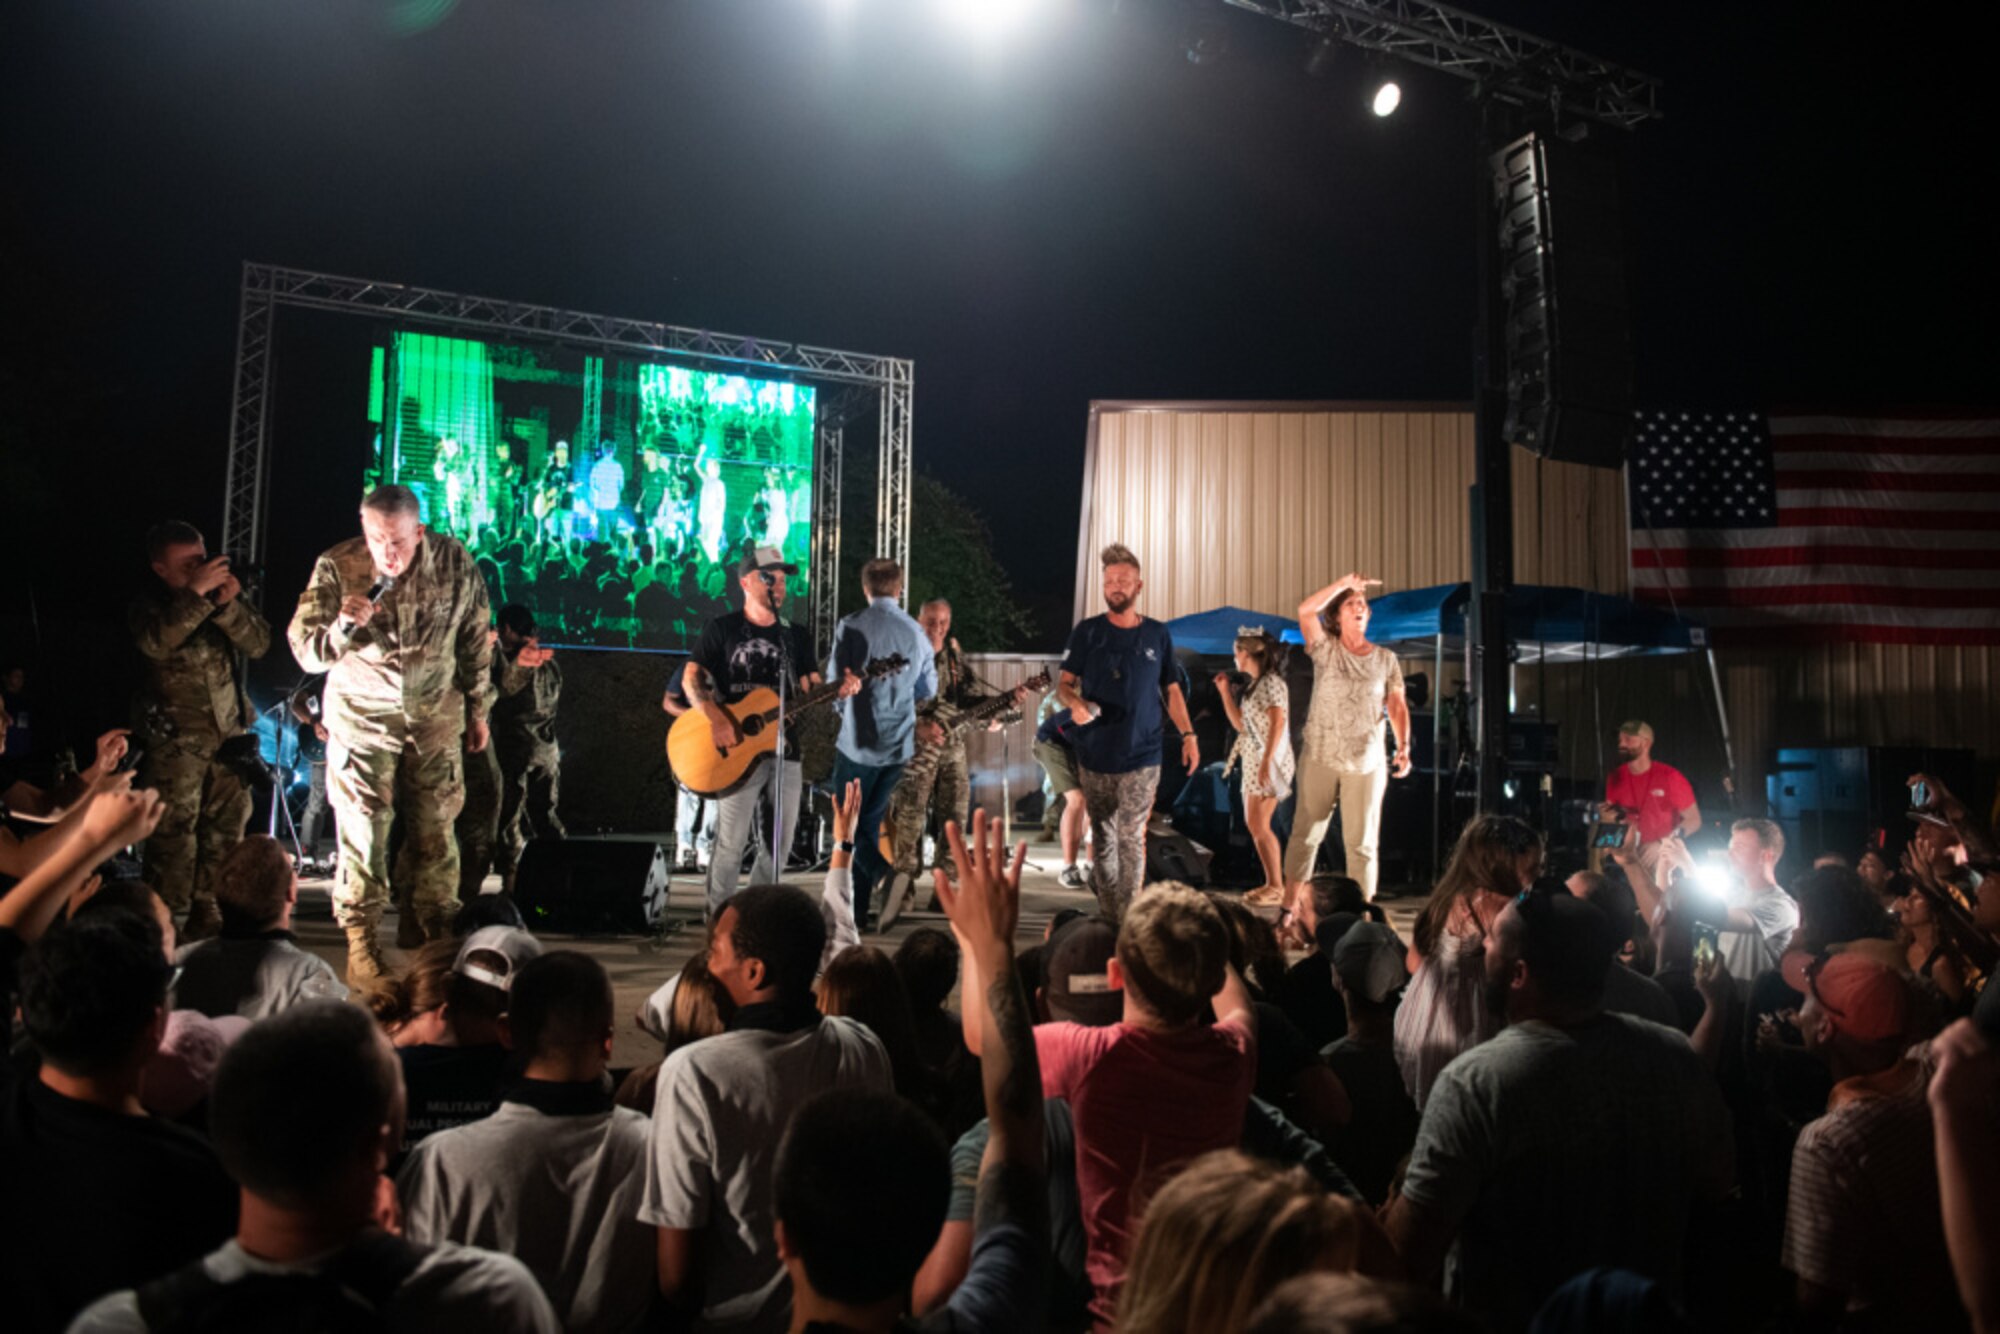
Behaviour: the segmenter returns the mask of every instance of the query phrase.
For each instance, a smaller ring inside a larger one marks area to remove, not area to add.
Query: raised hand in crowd
[[[116,728],[102,734],[96,741],[94,760],[84,777],[94,780],[113,773],[129,751],[130,728]]]

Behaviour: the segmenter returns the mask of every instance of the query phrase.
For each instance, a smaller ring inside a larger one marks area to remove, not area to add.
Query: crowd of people
[[[0,1072],[0,1264],[9,1329],[46,1330],[449,1328],[538,1331],[1114,1330],[1137,1334],[1674,1329],[2000,1330],[2000,996],[2000,849],[1989,824],[1934,775],[1915,775],[1909,850],[1792,850],[1771,821],[1735,820],[1722,875],[1687,850],[1700,817],[1637,723],[1607,802],[1620,835],[1601,868],[1554,880],[1543,834],[1511,816],[1475,816],[1406,934],[1365,881],[1260,851],[1274,896],[1150,880],[1129,826],[1184,715],[1129,552],[1105,564],[1111,616],[1078,627],[1060,683],[1083,803],[1099,834],[1092,910],[1066,909],[1021,948],[1023,855],[980,810],[944,825],[949,864],[930,883],[950,927],[866,943],[884,771],[910,760],[935,672],[864,686],[853,667],[895,639],[919,654],[939,640],[893,606],[900,570],[872,567],[872,602],[825,665],[843,711],[830,869],[811,891],[765,867],[710,888],[703,946],[641,1008],[659,1060],[613,1069],[614,994],[596,959],[536,938],[508,894],[461,895],[446,800],[402,844],[422,868],[418,948],[392,970],[376,946],[393,797],[445,789],[494,736],[493,641],[464,548],[425,536],[398,493],[362,513],[364,536],[324,556],[288,638],[327,664],[333,787],[351,843],[335,905],[351,941],[348,982],[292,937],[298,870],[272,838],[194,839],[184,901],[157,882],[184,854],[134,870],[122,852],[167,830],[185,793],[135,784],[122,731],[58,789],[11,788],[0,846],[0,990],[12,1048]],[[1238,761],[1266,796],[1291,773],[1331,808],[1370,804],[1408,756],[1341,750],[1348,724],[1314,731],[1293,761],[1249,648]],[[683,676],[684,699],[727,738],[730,700],[782,663],[764,615],[783,588],[781,552],[744,558],[746,606]],[[258,636],[222,582],[165,596],[157,618],[193,655]],[[1388,669],[1345,641],[1361,608],[1322,623],[1321,660],[1402,739]],[[212,720],[234,685],[195,673]],[[746,824],[724,809],[720,838],[741,850]],[[361,595],[388,572],[403,603]],[[791,778],[765,770],[782,820]]]

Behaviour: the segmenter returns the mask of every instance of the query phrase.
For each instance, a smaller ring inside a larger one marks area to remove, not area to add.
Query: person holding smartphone
[[[1630,824],[1639,832],[1635,853],[1648,875],[1654,874],[1666,839],[1687,837],[1702,828],[1701,814],[1691,784],[1678,769],[1652,758],[1654,730],[1644,721],[1632,720],[1621,724],[1616,742],[1623,762],[1606,778],[1605,800],[1599,814],[1603,821]]]

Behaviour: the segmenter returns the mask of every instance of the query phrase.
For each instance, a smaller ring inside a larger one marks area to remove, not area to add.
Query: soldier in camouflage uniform
[[[918,706],[918,718],[936,720],[946,731],[946,740],[930,775],[908,765],[892,796],[884,824],[890,832],[896,873],[915,876],[921,868],[923,834],[934,812],[940,829],[947,819],[969,828],[970,778],[964,732],[952,726],[962,711],[994,698],[977,689],[958,642],[949,636],[953,609],[942,597],[922,604],[918,618],[934,650],[938,685],[936,695]],[[926,745],[913,756],[912,765],[920,758],[929,764]],[[1010,719],[1002,718],[991,725],[997,728]],[[939,862],[948,862],[940,850]]]
[[[464,802],[453,828],[460,858],[458,897],[461,903],[481,894],[487,873],[493,869],[500,830],[503,777],[495,745],[489,744],[484,750],[464,756]],[[401,915],[407,911],[414,920],[414,908],[406,908],[409,887],[396,882],[399,916],[398,945],[408,949],[413,946],[406,944]],[[421,931],[410,933],[416,945],[422,944]],[[493,654],[496,666],[500,655]]]
[[[445,937],[457,905],[459,858],[452,825],[464,802],[463,753],[485,750],[492,693],[488,600],[472,557],[456,539],[425,531],[416,495],[394,483],[371,491],[361,508],[362,536],[339,544],[320,556],[288,630],[291,648],[305,670],[327,672],[323,714],[328,728],[328,789],[336,817],[341,862],[334,892],[335,916],[349,935],[349,979],[360,984],[381,975],[377,929],[389,892],[388,842],[392,823],[402,822],[396,880],[410,885],[416,919],[428,939]],[[372,603],[367,594],[386,576],[394,582]]]
[[[495,861],[505,889],[511,892],[520,855],[530,837],[564,838],[567,833],[558,815],[560,760],[555,734],[555,714],[562,686],[562,674],[551,650],[538,646],[535,621],[526,606],[508,605],[498,613],[498,646],[493,666],[496,696],[492,711],[493,748],[498,757],[501,778],[498,840]]]
[[[221,923],[213,892],[215,872],[229,849],[241,839],[252,809],[251,794],[239,776],[215,760],[222,743],[247,731],[254,717],[238,671],[237,654],[262,657],[272,640],[268,623],[246,600],[226,557],[209,558],[202,533],[187,523],[172,521],[157,525],[147,536],[148,555],[158,584],[129,608],[128,626],[149,667],[135,743],[145,748],[142,783],[159,791],[167,811],[144,848],[148,875],[163,901],[174,911],[187,913],[185,939],[215,934]]]

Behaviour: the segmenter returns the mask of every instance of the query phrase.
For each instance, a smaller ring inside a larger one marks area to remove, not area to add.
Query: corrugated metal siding
[[[1079,554],[1079,608],[1085,614],[1098,608],[1096,550],[1115,539],[1132,547],[1146,564],[1145,612],[1162,619],[1227,604],[1288,616],[1305,594],[1351,569],[1376,575],[1389,591],[1469,579],[1471,567],[1467,490],[1472,481],[1473,443],[1470,411],[1454,405],[1098,404],[1092,408],[1092,445]],[[1770,749],[1781,745],[1956,744],[2000,752],[2000,654],[1993,650],[1856,644],[1804,650],[1728,650],[1720,658],[1741,790],[1759,792]],[[1565,772],[1576,777],[1598,776],[1600,744],[1625,717],[1644,716],[1661,732],[1661,755],[1714,786],[1724,768],[1706,662],[1690,659],[1621,661],[1520,671],[1517,703],[1561,723]],[[1627,593],[1627,521],[1620,473],[1540,460],[1518,449],[1514,458],[1517,580]]]
[[[1088,530],[1084,536],[1085,612],[1095,603],[1094,552],[1114,540],[1134,548],[1146,566],[1147,612],[1163,619],[1227,603],[1280,614],[1293,609],[1304,594],[1353,568],[1376,575],[1391,591],[1463,579],[1471,567],[1467,491],[1472,481],[1473,443],[1470,413],[1453,409],[1335,411],[1111,410],[1096,408]],[[1517,578],[1622,592],[1626,583],[1622,489],[1618,473],[1541,460],[1516,451]]]

